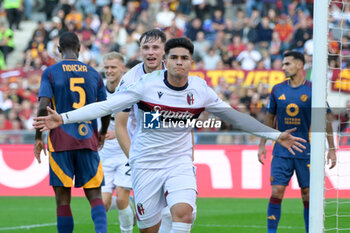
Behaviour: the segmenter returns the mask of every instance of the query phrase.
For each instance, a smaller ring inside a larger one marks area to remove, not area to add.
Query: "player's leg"
[[[131,174],[131,170],[128,164],[126,158],[123,162],[118,165],[115,174],[114,183],[117,187],[117,198],[116,202],[119,215],[118,214],[120,224],[120,228],[122,233],[132,233],[133,227],[136,220],[136,215],[135,217],[134,211],[129,201],[130,195],[130,190],[132,189]],[[125,158],[125,155],[123,153],[122,158]]]
[[[70,206],[71,196],[71,188],[68,188],[55,186],[53,187],[55,194],[56,201],[57,215],[57,229],[58,233],[69,233],[73,232],[74,224],[73,218]]]
[[[87,198],[91,206],[91,216],[93,220],[95,227],[95,231],[99,233],[106,233],[107,231],[107,221],[106,210],[103,202],[102,199],[101,189],[99,188],[84,188],[85,195]]]
[[[267,213],[267,223],[268,233],[276,233],[281,215],[281,205],[285,190],[285,189],[289,182],[293,174],[294,169],[293,160],[286,158],[274,157],[271,163],[271,179],[270,177],[271,183],[272,191],[268,206]]]
[[[305,231],[309,233],[309,194],[310,174],[310,159],[295,159],[295,167],[296,173],[298,180],[299,185],[301,189],[301,195],[303,203],[304,209],[304,213]]]
[[[121,187],[117,187],[117,205],[119,217],[121,232],[124,233],[132,233],[134,222],[134,214],[132,209],[129,203],[130,190]]]
[[[171,231],[172,225],[172,219],[170,209],[167,205],[167,207],[163,208],[162,212],[161,223],[158,233],[169,233]]]
[[[158,232],[161,220],[161,211],[166,205],[163,186],[165,182],[167,174],[167,169],[132,169],[132,181],[135,201],[137,221],[138,227],[141,233],[156,233]]]
[[[196,208],[196,180],[192,165],[192,163],[186,164],[169,169],[169,174],[166,181],[165,186],[165,190],[166,200],[169,207],[171,211],[172,219],[172,228],[171,233],[189,233],[192,227],[193,221],[193,213]]]
[[[106,211],[109,211],[113,209],[112,207],[113,205],[113,197],[112,197],[114,190],[116,187],[114,184],[115,169],[111,166],[109,166],[103,163],[103,161],[102,160],[103,167],[104,179],[105,183],[104,184],[101,188],[102,194],[102,198]],[[115,203],[114,202],[114,206],[116,206],[116,199],[114,199]]]
[[[57,213],[57,229],[59,233],[73,232],[74,224],[73,218],[70,206],[71,198],[71,187],[73,186],[74,168],[72,158],[69,151],[65,151],[61,152],[49,152],[50,174],[50,184],[53,188],[55,193]]]
[[[104,180],[102,166],[98,153],[94,151],[90,150],[77,150],[75,160],[76,167],[75,186],[84,188],[85,195],[90,203],[91,207],[91,216],[95,226],[95,231],[101,233],[107,232],[107,221],[106,210],[102,198],[101,190],[101,186],[104,185]]]

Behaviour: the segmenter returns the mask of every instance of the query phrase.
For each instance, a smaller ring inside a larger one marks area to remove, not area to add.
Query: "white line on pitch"
[[[198,226],[201,227],[208,227],[225,228],[253,228],[260,229],[264,229],[267,227],[264,225],[230,225],[212,224],[196,224],[195,222],[194,227]],[[278,228],[287,229],[304,229],[304,227],[292,226],[278,226]]]
[[[55,223],[47,223],[45,224],[38,224],[30,225],[20,226],[10,227],[6,227],[0,228],[0,231],[12,230],[25,229],[38,228],[42,227],[53,226],[57,224]]]

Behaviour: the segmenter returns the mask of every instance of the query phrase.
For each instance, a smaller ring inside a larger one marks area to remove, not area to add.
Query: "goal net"
[[[319,108],[324,108],[326,99],[330,106],[334,117],[332,122],[334,134],[333,134],[337,151],[337,166],[331,170],[320,154],[327,156],[328,148],[324,131],[312,132],[311,159],[311,179],[310,202],[310,233],[331,232],[350,232],[350,1],[348,0],[314,0],[315,11],[314,20],[314,50],[312,79],[313,83],[313,113],[320,112]],[[317,116],[312,116],[319,119],[318,123],[327,121]],[[313,122],[312,128],[320,126]],[[323,70],[323,63],[328,68]],[[315,97],[319,99],[314,101]],[[322,128],[325,129],[325,123]],[[321,53],[326,50],[325,54]]]

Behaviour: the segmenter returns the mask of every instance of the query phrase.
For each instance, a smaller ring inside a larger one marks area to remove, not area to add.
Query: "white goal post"
[[[313,39],[314,48],[312,65],[312,96],[311,141],[311,167],[310,190],[310,203],[309,226],[309,233],[319,233],[324,232],[324,193],[325,161],[324,156],[325,152],[326,124],[326,100],[328,56],[327,44],[328,36],[328,14],[329,0],[314,0],[314,16]]]

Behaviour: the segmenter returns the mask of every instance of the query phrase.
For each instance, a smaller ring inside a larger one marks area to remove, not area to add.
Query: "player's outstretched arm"
[[[285,131],[281,133],[277,141],[279,144],[288,149],[291,154],[295,155],[293,149],[299,152],[302,152],[302,149],[306,149],[306,147],[305,146],[301,144],[301,142],[306,143],[306,140],[298,137],[292,136],[292,132],[296,131],[296,128],[294,128]]]
[[[33,126],[37,129],[40,129],[40,132],[47,131],[47,130],[56,128],[63,124],[63,120],[61,116],[54,110],[49,107],[47,107],[48,115],[46,116],[35,117],[34,120]]]

